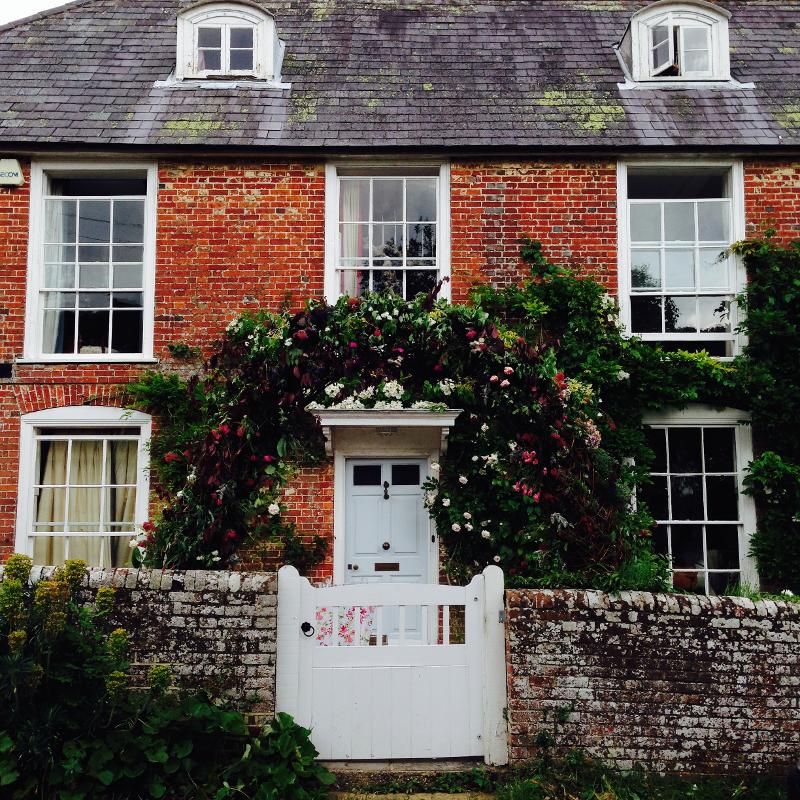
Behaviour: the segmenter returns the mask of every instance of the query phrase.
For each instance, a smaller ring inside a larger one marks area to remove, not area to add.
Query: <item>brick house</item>
[[[460,302],[477,281],[506,286],[522,278],[517,241],[524,235],[541,241],[549,257],[598,278],[617,297],[627,329],[648,339],[729,359],[740,350],[734,296],[744,285],[741,263],[716,258],[728,244],[770,226],[785,240],[800,235],[799,5],[767,1],[577,0],[295,0],[214,2],[81,0],[0,29],[0,253],[0,432],[0,559],[21,550],[44,564],[79,556],[100,567],[125,566],[131,534],[148,516],[148,417],[119,409],[118,388],[146,368],[183,366],[168,346],[179,341],[207,352],[238,311],[391,288],[410,296],[446,277],[445,292]],[[426,582],[435,578],[438,552],[418,484],[447,438],[447,418],[386,412],[385,416],[329,413],[321,419],[331,450],[325,467],[301,470],[286,502],[302,530],[310,523],[332,540],[328,559],[312,577],[337,583],[391,576]],[[657,471],[649,502],[662,523],[660,547],[672,554],[678,587],[716,593],[738,576],[756,581],[746,544],[755,520],[751,501],[739,491],[752,446],[739,412],[698,408],[650,419]],[[372,542],[375,502],[390,486],[394,510]]]

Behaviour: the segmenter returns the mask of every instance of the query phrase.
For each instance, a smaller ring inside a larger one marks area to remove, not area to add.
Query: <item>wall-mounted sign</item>
[[[0,186],[22,186],[25,182],[24,176],[19,161],[12,159],[0,159]]]

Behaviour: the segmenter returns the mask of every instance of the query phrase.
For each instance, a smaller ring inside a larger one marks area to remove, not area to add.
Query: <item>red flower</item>
[[[220,427],[220,432],[225,435],[229,434],[231,430],[230,426],[227,423],[223,423]]]
[[[167,463],[172,463],[178,460],[180,460],[180,456],[176,453],[171,451],[167,453],[164,457],[164,461]]]
[[[352,308],[356,308],[360,306],[360,299],[358,298],[353,297],[348,299],[348,305]]]
[[[231,529],[226,532],[226,540],[231,541],[235,540],[237,538],[237,534],[235,530]]]
[[[304,330],[300,329],[302,330],[297,331],[295,335],[295,338],[302,341],[307,339],[308,337],[308,333]]]
[[[142,524],[142,529],[146,532],[150,532],[154,530],[155,529],[155,525],[151,522],[147,521]]]
[[[381,338],[382,334],[380,330],[381,329],[375,328],[373,332],[373,337],[376,338]]]
[[[243,438],[245,434],[245,429],[242,425],[237,428],[236,434],[238,438]]]
[[[349,348],[352,349],[356,349],[358,348],[358,344],[354,341],[351,341],[349,344]]]
[[[250,461],[253,462],[254,462],[258,461],[258,457],[255,455],[251,455],[250,457]]]
[[[471,330],[467,331],[466,336],[467,339],[471,341],[472,340],[476,339],[478,335],[476,331],[471,329]]]
[[[187,459],[189,459],[191,455],[190,451],[189,450],[185,450],[184,452],[183,450],[183,456]]]
[[[272,463],[274,460],[272,456],[270,455],[264,455],[262,460],[266,463]]]

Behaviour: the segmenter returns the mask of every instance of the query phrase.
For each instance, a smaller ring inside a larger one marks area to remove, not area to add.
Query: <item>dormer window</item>
[[[279,80],[284,44],[278,39],[273,18],[259,7],[248,2],[231,3],[202,3],[187,10],[179,17],[178,32],[178,56],[176,72],[176,79],[252,78],[266,80]]]
[[[730,79],[728,23],[730,13],[704,0],[688,2],[673,2],[669,0],[661,0],[646,7],[633,16],[631,23],[619,47],[619,51],[634,81],[650,82],[689,81],[721,81]]]

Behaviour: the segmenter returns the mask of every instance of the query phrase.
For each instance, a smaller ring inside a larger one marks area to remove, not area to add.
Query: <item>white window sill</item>
[[[100,358],[87,356],[74,358],[63,357],[53,358],[23,358],[15,359],[15,364],[26,365],[53,365],[62,364],[93,365],[114,364],[121,365],[130,364],[134,365],[139,364],[155,364],[160,362],[158,358],[138,356],[118,358]]]
[[[699,89],[718,90],[742,90],[755,88],[755,84],[751,82],[743,83],[735,79],[720,79],[650,80],[636,81],[627,77],[625,82],[617,84],[619,91],[675,89],[686,89],[695,90]]]
[[[161,80],[153,82],[153,88],[160,89],[177,90],[186,89],[191,90],[200,89],[219,89],[246,88],[262,90],[266,89],[279,90],[291,90],[292,84],[277,79],[246,76],[234,76],[214,79],[208,78],[194,78],[188,77],[179,79],[172,75],[165,80]]]

